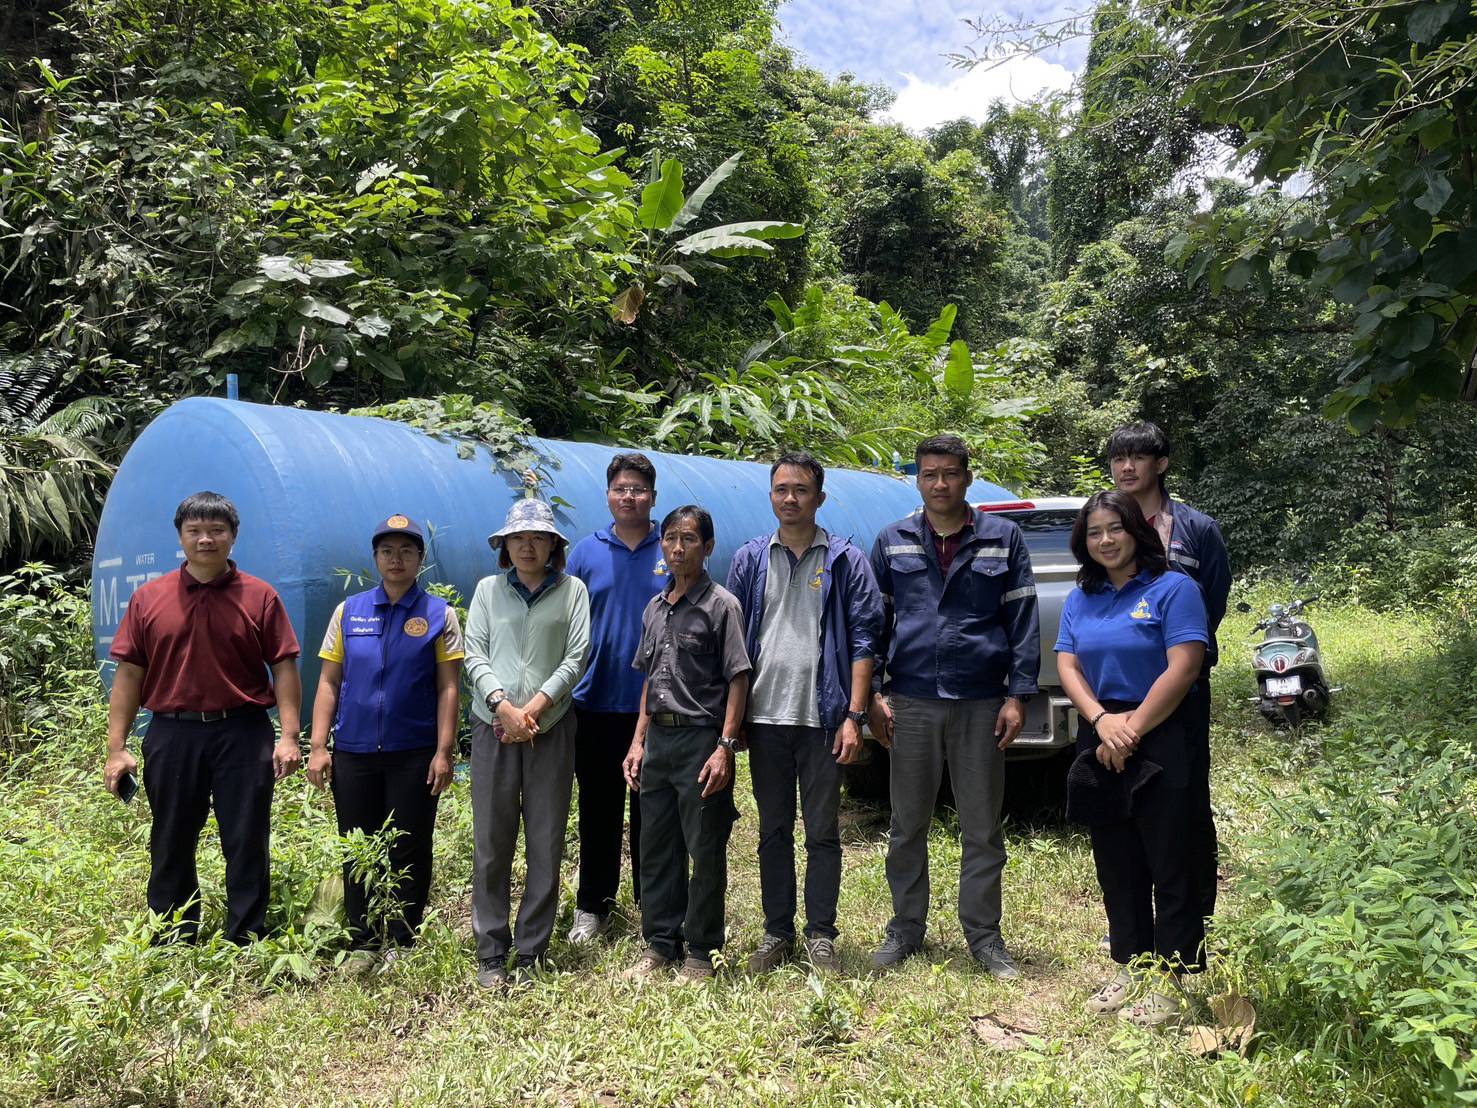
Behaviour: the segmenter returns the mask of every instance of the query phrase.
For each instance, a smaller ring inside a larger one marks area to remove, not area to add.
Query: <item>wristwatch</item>
[[[732,753],[736,753],[738,739],[728,736],[720,736],[718,740],[718,746]]]
[[[846,718],[860,726],[865,726],[868,722],[869,717],[867,712],[863,711],[846,711]]]
[[[502,702],[507,701],[507,695],[505,690],[499,689],[487,695],[487,704],[490,709],[495,712]]]

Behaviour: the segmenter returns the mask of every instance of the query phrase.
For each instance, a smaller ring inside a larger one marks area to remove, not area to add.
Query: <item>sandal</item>
[[[1123,1007],[1134,984],[1132,976],[1126,966],[1120,968],[1116,976],[1101,986],[1084,1004],[1088,1013],[1100,1016],[1107,1016],[1119,1012]]]
[[[1120,1018],[1141,1028],[1156,1028],[1177,1025],[1183,1021],[1185,1014],[1185,1005],[1183,999],[1177,992],[1173,995],[1151,990],[1132,1005],[1121,1009]]]

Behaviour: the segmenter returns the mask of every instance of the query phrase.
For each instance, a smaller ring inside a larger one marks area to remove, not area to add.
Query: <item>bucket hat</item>
[[[552,535],[565,546],[569,546],[569,540],[557,528],[552,510],[549,505],[537,499],[526,498],[518,501],[509,510],[503,527],[488,536],[489,545],[495,550],[500,549],[507,535],[523,532],[544,532]]]

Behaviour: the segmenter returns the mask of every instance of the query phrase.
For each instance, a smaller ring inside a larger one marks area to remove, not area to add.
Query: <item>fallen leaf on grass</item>
[[[1187,1050],[1197,1056],[1208,1056],[1224,1052],[1234,1052],[1245,1058],[1255,1031],[1256,1012],[1253,1005],[1243,997],[1233,993],[1212,998],[1209,1004],[1215,1026],[1198,1025],[1189,1028],[1185,1044]]]
[[[992,1014],[969,1016],[970,1022],[975,1035],[986,1045],[998,1050],[1009,1051],[1028,1049],[1033,1045],[1026,1036],[1034,1034],[1036,1029],[1016,1026],[1005,1023]]]

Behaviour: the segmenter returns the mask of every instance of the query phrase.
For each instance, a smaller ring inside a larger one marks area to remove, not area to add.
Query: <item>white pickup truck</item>
[[[1065,599],[1074,586],[1078,565],[1069,548],[1072,526],[1085,497],[1054,497],[978,503],[979,510],[1004,514],[1020,527],[1029,552],[1037,588],[1041,657],[1039,680],[1040,692],[1028,702],[1023,730],[1006,754],[1009,761],[1048,759],[1071,747],[1075,739],[1076,713],[1060,686],[1053,648]],[[887,753],[866,734],[862,761],[847,768],[845,779],[850,794],[875,799],[887,797]]]

